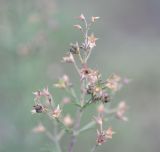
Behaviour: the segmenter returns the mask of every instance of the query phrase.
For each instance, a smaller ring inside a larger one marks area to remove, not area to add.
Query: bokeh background
[[[38,89],[48,86],[58,102],[62,99],[62,92],[54,90],[52,84],[64,73],[69,74],[75,85],[79,83],[76,73],[71,66],[61,64],[60,60],[69,47],[69,43],[77,40],[81,40],[80,33],[73,28],[74,24],[79,22],[74,18],[82,13],[89,19],[92,16],[100,16],[101,18],[93,27],[94,34],[98,37],[97,46],[94,50],[89,62],[90,66],[99,69],[105,78],[112,73],[117,73],[122,76],[131,78],[132,82],[120,92],[116,96],[115,105],[122,100],[126,100],[130,108],[127,114],[129,118],[129,122],[125,123],[115,120],[108,124],[112,126],[116,132],[113,139],[96,150],[102,152],[108,151],[117,152],[159,152],[160,146],[160,122],[159,118],[160,112],[160,70],[159,66],[160,62],[160,0],[92,0],[69,0],[65,1],[61,0],[0,0],[0,152],[54,152],[54,145],[42,134],[33,134],[31,130],[39,121],[39,119],[43,119],[47,124],[51,124],[46,118],[31,115],[30,111],[33,104],[33,97],[32,92]],[[79,140],[75,147],[75,152],[88,151],[95,144],[96,130],[90,130],[80,136]],[[66,151],[69,136],[65,136],[61,143],[64,152]],[[87,113],[83,121],[87,118]]]

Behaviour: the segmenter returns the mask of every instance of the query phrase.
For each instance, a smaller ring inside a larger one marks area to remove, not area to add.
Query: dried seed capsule
[[[36,105],[33,106],[33,107],[37,114],[38,113],[42,113],[43,111],[43,106],[38,104]]]
[[[101,101],[105,103],[109,102],[110,100],[110,98],[108,94],[104,92],[101,97]]]
[[[70,46],[71,46],[70,51],[72,54],[79,54],[79,47],[78,43],[74,44],[71,43]]]
[[[89,85],[86,89],[87,94],[92,94],[93,92],[93,87]]]

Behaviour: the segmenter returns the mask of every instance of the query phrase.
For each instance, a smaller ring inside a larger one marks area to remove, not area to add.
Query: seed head
[[[39,104],[35,105],[33,107],[32,113],[35,113],[33,112],[38,113],[42,113],[44,110],[43,106]]]
[[[71,45],[70,52],[73,54],[79,54],[79,48],[80,50],[79,45],[77,41],[76,44],[72,44],[71,42],[70,47]]]
[[[101,97],[101,101],[104,103],[106,103],[110,101],[110,99],[109,95],[105,92],[103,92]]]

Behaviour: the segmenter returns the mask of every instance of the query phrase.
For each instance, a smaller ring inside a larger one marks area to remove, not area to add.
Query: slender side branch
[[[62,152],[60,146],[59,142],[56,138],[56,136],[54,136],[48,131],[45,132],[47,137],[53,142],[55,143],[57,150],[57,152]]]
[[[75,122],[74,131],[75,131],[79,128],[82,115],[82,113],[81,109],[78,109],[77,115],[77,119],[76,120],[78,121]],[[72,137],[71,135],[71,140],[68,148],[68,152],[73,152],[73,148],[75,143],[76,143],[76,135],[73,131]]]
[[[57,137],[57,123],[58,122],[54,121],[54,129],[55,143],[56,147],[58,151],[58,152],[62,152],[59,142],[58,138]]]
[[[95,151],[98,146],[97,144],[94,146],[93,147],[91,150],[91,152],[95,152]]]
[[[76,62],[74,61],[73,63],[75,68],[79,75],[80,75],[80,71]]]
[[[90,49],[88,54],[85,59],[85,64],[87,62],[92,52],[92,49]]]

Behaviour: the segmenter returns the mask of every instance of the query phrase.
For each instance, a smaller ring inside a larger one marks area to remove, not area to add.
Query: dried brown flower
[[[70,47],[71,45],[70,52],[73,54],[79,54],[79,48],[80,50],[78,42],[74,43],[76,44],[72,44],[71,42]]]
[[[33,110],[31,111],[33,114],[36,113],[42,113],[44,111],[44,107],[40,104],[37,104],[33,106]]]
[[[108,94],[109,93],[103,92],[101,97],[101,101],[104,103],[106,103],[110,101],[110,98]]]

